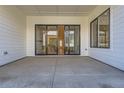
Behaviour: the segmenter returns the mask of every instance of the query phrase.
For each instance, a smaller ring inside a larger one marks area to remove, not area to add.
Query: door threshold
[[[80,57],[82,55],[36,55],[33,57]]]

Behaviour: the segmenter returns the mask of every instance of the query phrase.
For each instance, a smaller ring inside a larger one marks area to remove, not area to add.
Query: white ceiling
[[[20,5],[16,6],[16,7],[26,14],[28,16],[53,16],[51,15],[55,16],[57,15],[60,16],[84,16],[89,14],[96,6],[97,5]]]

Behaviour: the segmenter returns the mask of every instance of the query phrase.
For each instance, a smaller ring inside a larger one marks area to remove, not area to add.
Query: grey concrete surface
[[[89,57],[73,56],[46,56],[42,57],[28,57],[10,64],[0,67],[0,88],[124,88],[124,72],[119,70],[115,68],[102,63],[102,62],[97,61]]]

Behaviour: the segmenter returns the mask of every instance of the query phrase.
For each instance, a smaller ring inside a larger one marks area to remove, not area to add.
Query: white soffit
[[[51,15],[56,16],[86,16],[97,6],[95,5],[20,5],[16,6],[16,7],[23,12],[28,16],[53,16]]]

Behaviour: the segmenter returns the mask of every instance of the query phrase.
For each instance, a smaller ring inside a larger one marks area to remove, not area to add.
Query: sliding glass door
[[[67,55],[71,54],[70,55],[80,54],[80,43],[79,45],[80,38],[79,33],[80,27],[78,26],[72,26],[68,25],[70,26],[65,26],[65,36],[64,34],[65,38],[65,54]]]
[[[80,26],[78,25],[35,25],[35,53],[37,55],[58,55],[56,54],[63,55],[79,55],[80,53]]]

